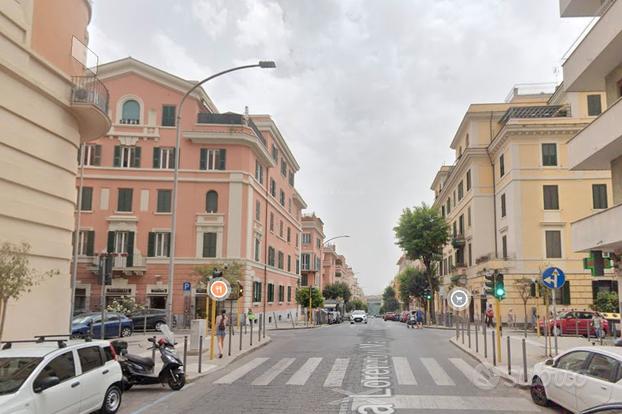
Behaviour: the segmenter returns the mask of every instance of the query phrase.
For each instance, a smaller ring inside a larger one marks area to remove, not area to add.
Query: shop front
[[[149,309],[166,309],[168,290],[167,286],[155,285],[148,285],[146,293],[146,303]]]

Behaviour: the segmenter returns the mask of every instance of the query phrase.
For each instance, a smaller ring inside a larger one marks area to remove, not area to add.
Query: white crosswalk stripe
[[[324,387],[339,387],[341,386],[346,373],[349,362],[349,358],[337,358],[334,363],[324,383]]]
[[[253,385],[268,385],[280,374],[294,362],[296,358],[283,358],[263,374],[252,382]]]
[[[420,358],[422,363],[432,378],[436,385],[443,386],[452,386],[456,384],[450,377],[447,373],[434,358]]]
[[[417,382],[411,369],[407,357],[392,357],[393,362],[396,376],[398,384],[403,385],[417,385]]]
[[[450,362],[467,377],[471,383],[478,387],[491,388],[495,388],[492,384],[474,368],[462,359],[460,358],[449,358]]]
[[[309,358],[299,369],[287,382],[288,385],[304,385],[320,363],[323,358]]]
[[[239,379],[261,365],[266,362],[270,358],[255,358],[244,365],[230,372],[230,373],[213,382],[216,384],[231,384],[235,381]]]

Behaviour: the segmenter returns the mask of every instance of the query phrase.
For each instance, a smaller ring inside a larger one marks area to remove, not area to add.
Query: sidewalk
[[[526,339],[522,331],[509,330],[506,326],[501,336],[501,362],[496,354],[496,367],[493,358],[493,346],[497,347],[493,342],[492,333],[494,329],[487,329],[485,337],[480,326],[470,325],[470,332],[465,324],[464,330],[458,330],[458,336],[454,335],[449,341],[482,363],[492,367],[493,371],[503,378],[523,387],[529,386],[533,365],[555,355],[555,342],[554,337],[550,338],[551,349],[546,349],[544,336],[538,337],[534,332],[528,332]],[[572,336],[559,336],[558,341],[558,354],[578,346],[602,346],[593,338],[588,342],[587,338]],[[527,372],[526,381],[524,374],[523,341],[524,339]],[[612,345],[612,338],[603,339],[603,346]],[[508,368],[508,337],[510,349],[510,365]],[[487,342],[484,346],[484,337]]]

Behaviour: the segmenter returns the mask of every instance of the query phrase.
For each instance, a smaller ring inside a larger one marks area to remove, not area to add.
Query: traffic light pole
[[[496,325],[495,329],[496,333],[496,346],[498,358],[498,362],[500,363],[502,362],[501,345],[501,319],[500,304],[500,300],[496,297],[495,304]]]

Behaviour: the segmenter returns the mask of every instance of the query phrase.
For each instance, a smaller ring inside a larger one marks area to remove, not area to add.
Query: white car
[[[363,323],[367,324],[367,315],[365,311],[361,310],[354,310],[351,315],[351,324],[358,323]]]
[[[117,412],[121,403],[122,393],[122,371],[113,349],[108,341],[65,340],[48,337],[41,341],[17,341],[4,343],[0,352],[0,414],[49,414],[89,413],[96,411],[106,414],[112,414]]]
[[[549,359],[534,366],[531,385],[531,395],[534,402],[539,405],[546,406],[550,400],[573,412],[579,412],[609,402],[618,402],[622,397],[622,349],[615,347],[577,347],[563,353],[553,359]]]

